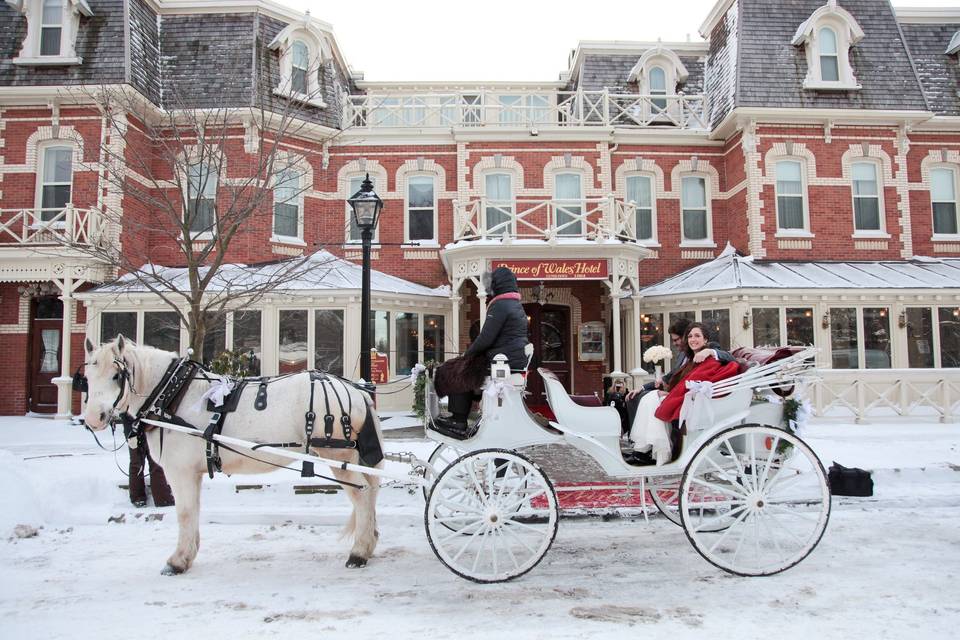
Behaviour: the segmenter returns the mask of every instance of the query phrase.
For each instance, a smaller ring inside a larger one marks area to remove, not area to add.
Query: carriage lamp
[[[748,310],[744,312],[742,320],[742,326],[745,331],[750,328],[752,323],[751,312]]]
[[[829,329],[831,322],[831,316],[829,310],[824,313],[821,321],[821,325],[823,329]]]
[[[907,316],[906,309],[900,312],[898,319],[898,327],[902,329],[907,328]]]
[[[354,194],[347,201],[350,206],[356,223],[361,232],[362,252],[361,321],[360,354],[367,354],[371,352],[372,320],[370,310],[370,274],[371,270],[370,257],[372,238],[384,203],[374,190],[367,173],[359,191]],[[371,357],[360,357],[360,375],[365,382],[371,383]]]

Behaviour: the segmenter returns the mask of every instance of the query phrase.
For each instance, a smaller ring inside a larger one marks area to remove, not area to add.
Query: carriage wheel
[[[676,525],[682,527],[679,505],[679,490],[682,476],[669,476],[649,490],[652,501],[660,512],[671,522]],[[706,487],[700,487],[696,500],[699,505],[700,517],[702,518],[711,513],[715,513],[718,508],[712,504],[724,505],[726,497],[720,493],[707,491]],[[718,519],[714,522],[705,524],[703,531],[721,531],[727,527],[728,523],[722,519]]]
[[[702,556],[717,567],[738,575],[751,576],[772,575],[788,569],[803,560],[819,543],[829,520],[831,501],[826,475],[819,460],[810,447],[797,437],[779,428],[746,424],[723,431],[711,438],[699,449],[685,470],[680,489],[680,514],[687,537]],[[699,496],[702,489],[712,498],[708,504]]]
[[[428,458],[428,462],[433,469],[432,478],[435,479],[441,472],[461,455],[461,452],[455,448],[445,443],[440,443],[433,451]],[[422,488],[423,495],[425,500],[428,498],[432,485],[424,485]]]
[[[469,453],[457,459],[441,473],[430,493],[425,510],[425,527],[430,544],[440,561],[459,576],[480,583],[502,582],[521,576],[539,563],[551,546],[559,524],[559,509],[553,486],[537,465],[525,457],[512,451],[496,449],[485,449]]]

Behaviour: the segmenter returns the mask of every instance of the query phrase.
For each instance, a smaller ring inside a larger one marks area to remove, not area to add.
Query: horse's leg
[[[374,476],[368,476],[355,472],[333,468],[332,471],[338,480],[363,486],[361,490],[345,484],[344,489],[353,504],[353,511],[344,533],[348,535],[353,534],[354,542],[345,567],[362,567],[366,565],[367,561],[373,554],[379,534],[376,528],[376,500],[379,487],[379,479]]]
[[[192,470],[186,471],[168,469],[167,478],[174,495],[179,528],[177,548],[168,559],[165,567],[162,572],[165,575],[174,575],[182,573],[189,569],[197,554],[199,547],[199,500],[202,475]]]

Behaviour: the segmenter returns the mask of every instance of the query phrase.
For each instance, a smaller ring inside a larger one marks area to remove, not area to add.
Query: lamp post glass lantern
[[[373,185],[367,174],[359,190],[348,199],[354,219],[361,232],[362,250],[362,285],[361,298],[360,375],[365,382],[371,383],[371,342],[370,277],[371,266],[370,259],[372,238],[384,203],[373,189]]]

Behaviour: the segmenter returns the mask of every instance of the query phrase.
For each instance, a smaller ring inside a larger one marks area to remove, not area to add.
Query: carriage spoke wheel
[[[680,484],[682,476],[668,476],[649,491],[652,501],[663,516],[676,525],[682,527],[679,505]],[[706,487],[698,486],[696,490],[696,499],[701,518],[725,508],[726,498],[724,494],[715,491],[711,491]],[[729,521],[719,518],[704,523],[704,531],[720,531],[729,526]]]
[[[521,576],[539,563],[549,549],[556,534],[559,520],[558,504],[553,486],[537,465],[522,455],[507,450],[485,449],[464,455],[448,466],[440,475],[430,493],[425,510],[425,526],[429,542],[439,560],[456,574],[473,581],[483,583],[503,582]]]
[[[680,488],[679,512],[687,537],[702,556],[717,567],[738,575],[751,576],[773,575],[792,567],[808,556],[820,541],[828,522],[831,503],[827,479],[819,459],[803,441],[784,430],[768,426],[746,425],[725,430],[708,440],[697,452],[685,470]]]
[[[433,451],[427,460],[433,470],[430,478],[435,480],[440,473],[463,453],[452,446],[441,442]],[[428,499],[432,485],[424,485],[422,489],[424,500]]]

